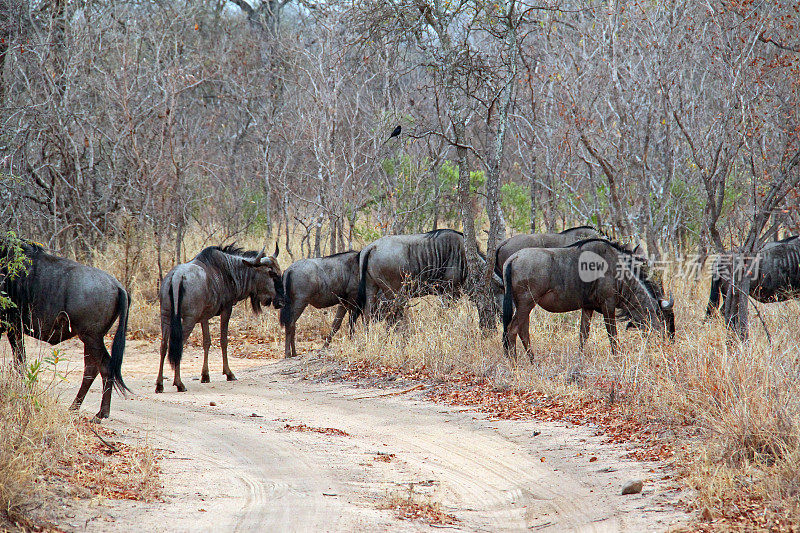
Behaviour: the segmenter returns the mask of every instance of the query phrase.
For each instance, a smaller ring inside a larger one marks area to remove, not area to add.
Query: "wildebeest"
[[[253,311],[259,314],[262,305],[268,306],[271,302],[278,310],[283,304],[283,291],[280,268],[277,261],[278,249],[277,243],[274,256],[265,256],[265,252],[245,251],[233,245],[222,247],[213,246],[206,248],[189,262],[174,267],[164,278],[160,292],[162,340],[160,350],[160,363],[156,386],[156,393],[163,392],[163,368],[166,353],[174,370],[174,384],[180,393],[186,390],[180,378],[180,364],[184,343],[196,324],[200,322],[203,336],[204,362],[200,382],[209,382],[208,354],[210,346],[209,319],[220,315],[221,346],[224,372],[229,382],[236,379],[229,367],[227,355],[228,327],[233,305],[249,297]]]
[[[365,247],[361,252],[358,297],[358,313],[364,313],[367,322],[372,318],[379,295],[393,306],[395,315],[403,309],[408,298],[434,294],[458,298],[468,275],[463,233],[449,229],[439,229],[422,234],[385,236]],[[493,289],[498,297],[502,294],[502,279],[494,275]],[[485,257],[481,255],[481,260],[485,262]]]
[[[296,323],[305,308],[309,304],[318,309],[338,305],[331,332],[325,339],[326,346],[338,330],[346,313],[350,312],[350,332],[352,333],[356,316],[359,274],[359,251],[347,251],[320,258],[302,259],[292,264],[283,274],[283,283],[285,295],[285,303],[280,312],[280,323],[285,329],[285,357],[296,356],[295,337]]]
[[[643,268],[643,260],[632,252],[604,239],[594,238],[580,241],[563,248],[529,248],[521,250],[510,257],[503,266],[505,290],[503,306],[504,349],[507,354],[515,354],[516,335],[519,335],[528,354],[532,358],[529,331],[529,313],[537,304],[549,312],[559,313],[581,310],[580,345],[582,350],[588,335],[592,314],[596,311],[603,315],[613,354],[617,353],[616,313],[619,308],[635,325],[658,324],[673,338],[675,329],[672,298],[666,299],[660,286],[646,276]]]
[[[757,301],[765,303],[783,301],[800,297],[800,238],[796,235],[781,240],[768,243],[761,248],[755,257],[751,271],[750,296]],[[721,305],[727,296],[732,275],[738,267],[733,254],[724,254],[717,257],[712,266],[712,285],[706,315],[710,317],[718,312]]]
[[[24,334],[55,345],[76,336],[84,343],[84,373],[82,383],[70,409],[78,410],[98,373],[102,379],[102,396],[100,409],[95,417],[96,421],[109,417],[112,390],[115,386],[120,391],[128,390],[122,378],[121,368],[125,346],[125,337],[131,298],[119,282],[112,276],[104,271],[47,253],[41,246],[27,241],[21,241],[22,251],[28,262],[25,271],[16,276],[8,276],[8,270],[1,273],[0,291],[6,293],[14,305],[0,312],[0,335],[5,330],[17,363],[20,367],[25,363]],[[118,318],[118,326],[113,340],[110,356],[104,344],[104,336]],[[0,246],[0,261],[8,260],[13,252],[9,246]]]
[[[556,248],[563,247],[588,238],[600,238],[601,234],[596,229],[591,226],[577,226],[579,227],[570,228],[558,233],[546,233],[524,234],[515,235],[506,239],[499,244],[496,251],[495,271],[502,277],[502,266],[509,257],[518,251],[525,248]]]

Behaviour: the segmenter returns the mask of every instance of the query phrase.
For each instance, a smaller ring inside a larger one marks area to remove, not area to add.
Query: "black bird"
[[[400,125],[398,125],[392,132],[389,137],[385,142],[392,138],[399,136],[401,133],[402,129]]]

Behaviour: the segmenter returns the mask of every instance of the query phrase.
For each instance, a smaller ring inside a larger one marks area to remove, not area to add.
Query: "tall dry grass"
[[[447,307],[435,297],[414,300],[406,326],[392,329],[377,324],[367,330],[360,325],[353,339],[341,332],[332,344],[331,356],[346,361],[364,360],[414,369],[424,366],[429,372],[442,377],[457,370],[491,378],[497,386],[539,390],[554,395],[607,395],[598,384],[614,381],[624,390],[623,403],[628,414],[667,429],[669,439],[682,439],[676,462],[696,491],[696,507],[707,510],[706,517],[732,516],[749,505],[758,510],[762,521],[800,522],[800,440],[797,433],[800,422],[800,346],[796,332],[800,306],[796,301],[758,306],[761,316],[751,313],[751,341],[744,346],[731,338],[720,320],[705,321],[705,307],[708,297],[708,274],[699,282],[667,273],[665,285],[675,293],[677,333],[675,343],[620,327],[621,352],[613,358],[602,321],[596,316],[584,354],[578,350],[578,313],[554,315],[536,308],[531,317],[531,336],[535,357],[532,364],[526,358],[510,361],[502,353],[500,330],[486,337],[478,331],[476,309],[466,300]],[[131,331],[154,336],[160,335],[156,287],[158,277],[152,252],[140,256],[132,286],[135,306],[130,321]],[[277,356],[282,352],[282,332],[273,309],[256,318],[241,305],[235,309],[231,336],[244,333],[272,344]],[[298,325],[298,340],[313,348],[321,346],[321,337],[328,329],[333,312],[307,309]],[[94,263],[120,278],[131,266],[124,267],[126,246],[111,242]],[[190,236],[184,246],[188,258],[210,243],[206,239]],[[250,236],[238,243],[253,250],[261,247],[265,238]],[[284,254],[280,259],[284,269],[292,261]],[[153,243],[142,242],[137,245],[152,251]],[[771,344],[763,329],[771,331]]]
[[[27,384],[17,372],[6,364],[0,370],[0,521],[5,517],[14,521],[23,519],[27,508],[34,505],[40,505],[47,492],[41,480],[47,471],[67,456],[75,445],[77,434],[69,414],[46,389],[37,384]]]
[[[757,306],[773,339],[770,345],[760,320],[752,313],[751,340],[746,346],[731,338],[720,319],[704,321],[709,284],[675,278],[668,284],[675,294],[677,335],[674,345],[656,334],[646,338],[641,332],[626,332],[620,323],[621,351],[613,358],[602,320],[596,316],[584,354],[578,348],[578,313],[556,315],[536,308],[531,317],[531,337],[535,358],[531,364],[525,356],[513,361],[503,356],[500,331],[486,337],[478,331],[476,309],[466,300],[445,308],[437,298],[416,300],[407,325],[388,329],[381,324],[359,329],[353,340],[341,335],[332,345],[334,357],[347,361],[365,360],[414,369],[424,367],[436,377],[460,370],[491,378],[496,386],[538,390],[553,395],[606,395],[608,391],[597,384],[615,382],[625,391],[623,398],[625,412],[647,423],[657,423],[665,432],[665,439],[681,439],[676,463],[698,495],[696,505],[712,517],[734,516],[739,511],[759,512],[764,523],[800,523],[800,440],[797,435],[800,416],[800,341],[795,333],[800,309],[796,301]]]

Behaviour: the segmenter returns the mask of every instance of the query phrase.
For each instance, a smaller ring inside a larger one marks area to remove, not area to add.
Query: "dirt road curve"
[[[125,400],[115,395],[109,425],[128,439],[145,439],[151,446],[166,450],[162,465],[164,502],[107,501],[98,506],[74,505],[64,526],[80,531],[273,531],[432,530],[426,522],[398,520],[386,506],[389,501],[408,497],[441,504],[441,509],[459,520],[452,528],[470,531],[540,530],[623,531],[663,530],[686,518],[666,503],[677,496],[658,480],[664,475],[647,465],[622,459],[623,449],[604,444],[587,429],[539,422],[493,421],[471,411],[427,402],[419,390],[389,397],[387,389],[357,388],[351,384],[303,379],[302,360],[232,360],[239,382],[226,383],[212,362],[212,384],[202,384],[192,378],[199,375],[200,363],[196,349],[190,349],[183,372],[189,392],[177,393],[165,385],[166,393],[154,395],[155,350],[151,344],[133,342],[126,354],[125,377],[138,396]],[[642,495],[620,496],[621,485],[629,478],[646,479]],[[288,430],[285,425],[340,429],[350,436]],[[89,414],[95,413],[100,398],[94,389],[84,405]],[[78,358],[77,345],[66,350],[76,369]],[[64,399],[74,394],[77,372]]]

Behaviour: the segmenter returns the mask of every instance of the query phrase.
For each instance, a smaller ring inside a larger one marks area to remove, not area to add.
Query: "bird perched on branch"
[[[392,132],[389,137],[383,142],[387,142],[392,138],[399,136],[401,133],[402,129],[400,125],[398,125]]]

